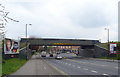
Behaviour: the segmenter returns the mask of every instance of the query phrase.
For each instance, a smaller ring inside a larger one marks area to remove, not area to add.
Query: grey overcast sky
[[[92,39],[99,40],[99,38],[102,42],[106,42],[107,40],[107,31],[103,28],[109,28],[110,30],[110,39],[111,41],[115,41],[118,40],[118,4],[119,0],[0,0],[0,5],[1,3],[4,7],[5,5],[5,10],[6,12],[10,12],[8,15],[8,16],[21,22],[17,22],[19,23],[8,20],[8,22],[5,28],[6,32],[6,37],[14,39],[16,39],[19,37],[25,37],[25,25],[28,24],[33,24],[30,26],[28,26],[28,36],[34,36],[42,38],[52,38],[79,39]]]

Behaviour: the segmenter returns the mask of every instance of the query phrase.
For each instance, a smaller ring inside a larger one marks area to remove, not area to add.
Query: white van
[[[48,54],[44,51],[41,52],[41,57],[46,57],[46,54]]]

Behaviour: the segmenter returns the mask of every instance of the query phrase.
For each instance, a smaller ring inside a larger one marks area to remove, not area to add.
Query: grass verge
[[[2,76],[2,63],[0,63],[0,77]]]
[[[0,77],[2,76],[2,49],[0,47]]]
[[[2,63],[2,74],[3,76],[6,75],[16,72],[20,67],[24,65],[27,61],[23,59],[20,60],[19,58],[12,58],[4,61],[6,62],[4,63]]]

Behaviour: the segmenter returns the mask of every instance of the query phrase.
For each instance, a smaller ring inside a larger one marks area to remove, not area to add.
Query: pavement
[[[53,66],[49,64],[44,60],[42,58],[41,59],[39,55],[33,55],[32,58],[33,59],[31,59],[22,67],[17,71],[14,73],[10,75],[66,75],[64,74],[66,73],[62,72]]]

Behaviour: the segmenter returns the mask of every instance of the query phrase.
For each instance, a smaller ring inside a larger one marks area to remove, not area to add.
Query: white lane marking
[[[69,63],[64,63],[67,64]]]
[[[103,66],[108,66],[106,65],[100,65]]]
[[[104,75],[109,75],[107,74],[101,74]]]
[[[97,71],[93,70],[91,70],[91,72],[98,73]]]
[[[78,67],[76,68],[80,68],[82,67]]]
[[[83,68],[85,70],[89,70],[87,68]]]
[[[63,75],[68,75],[68,74],[59,69],[46,61],[47,65],[48,64],[52,67],[58,71]]]

